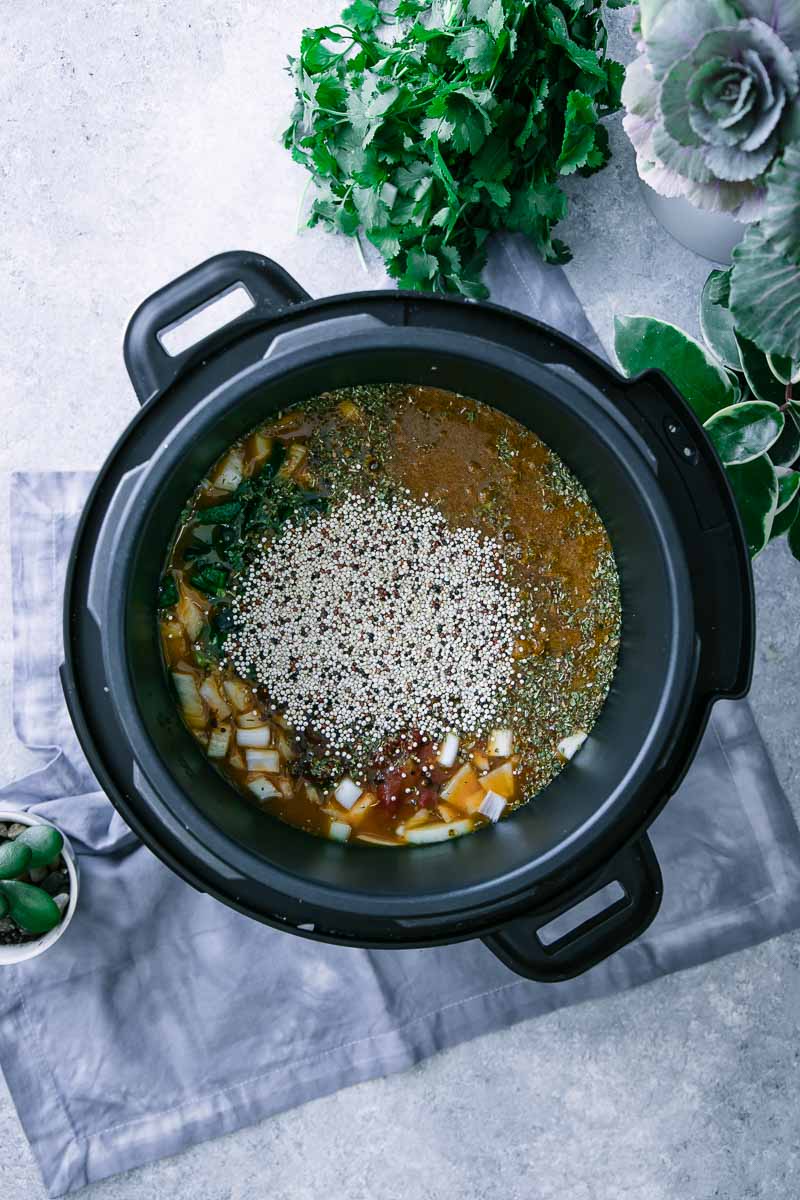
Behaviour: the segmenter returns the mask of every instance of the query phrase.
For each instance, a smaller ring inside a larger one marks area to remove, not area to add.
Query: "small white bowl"
[[[73,917],[77,902],[79,886],[79,876],[76,858],[70,843],[63,831],[59,830],[65,842],[61,852],[70,880],[70,894],[69,905],[59,924],[39,939],[16,945],[0,945],[0,967],[24,961],[36,957],[51,947],[65,932]],[[53,824],[37,815],[26,812],[0,809],[0,824],[42,825],[58,829]]]

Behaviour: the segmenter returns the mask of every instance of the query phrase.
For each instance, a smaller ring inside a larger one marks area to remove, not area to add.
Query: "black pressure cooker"
[[[696,418],[665,377],[654,370],[628,381],[583,347],[543,324],[494,305],[416,293],[364,292],[313,300],[280,266],[256,253],[232,252],[215,256],[155,293],[138,308],[127,330],[124,361],[142,407],[108,457],[87,500],[71,555],[65,596],[63,685],[78,736],[102,788],[146,845],[185,880],[250,917],[300,936],[346,945],[388,948],[421,947],[478,937],[514,971],[536,980],[561,980],[580,974],[643,932],[658,911],[663,883],[646,829],[678,786],[692,759],[716,697],[740,697],[749,685],[754,647],[754,598],[749,559],[736,505],[720,463]],[[205,472],[231,442],[281,408],[327,389],[382,382],[433,383],[495,406],[536,432],[584,483],[609,532],[621,579],[623,614],[619,663],[608,700],[584,748],[534,801],[505,821],[472,836],[412,850],[339,844],[316,838],[256,810],[215,771],[179,717],[160,657],[155,604],[165,553],[182,507]],[[171,333],[184,319],[229,296],[246,298],[247,310],[178,354],[167,353]],[[555,940],[540,938],[540,929],[614,880],[621,886],[615,903]]]

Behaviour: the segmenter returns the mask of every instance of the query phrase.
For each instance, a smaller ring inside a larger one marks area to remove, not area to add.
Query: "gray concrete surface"
[[[119,353],[125,320],[144,295],[211,253],[233,247],[258,249],[281,260],[312,293],[345,290],[364,278],[351,244],[294,229],[304,179],[275,141],[289,106],[290,85],[281,68],[303,25],[334,19],[335,0],[307,0],[303,5],[257,0],[0,0],[0,473],[20,468],[96,466],[136,408]],[[257,1199],[418,1200],[622,1200],[788,1199],[800,1194],[797,1087],[800,1046],[800,936],[794,935],[605,1001],[574,1008],[462,1046],[398,1077],[366,1083],[165,1161],[90,1188],[91,1200],[232,1200]],[[573,209],[562,231],[576,252],[569,276],[607,345],[614,311],[650,312],[696,329],[694,310],[707,265],[662,235],[640,199],[631,150],[616,117],[611,123],[614,162],[601,176],[572,185]],[[796,674],[800,653],[800,574],[782,547],[770,549],[758,562],[759,644],[752,704],[796,813],[800,807]],[[4,1200],[35,1200],[44,1193],[8,1094],[0,1085],[0,1189]],[[0,644],[0,782],[24,771],[30,758],[12,735],[8,620]],[[6,507],[0,506],[0,611],[8,612],[10,582]],[[617,56],[631,57],[626,13],[611,15]]]

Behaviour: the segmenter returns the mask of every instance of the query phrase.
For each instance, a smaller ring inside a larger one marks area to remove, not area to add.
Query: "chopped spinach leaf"
[[[164,575],[159,586],[158,599],[158,606],[161,608],[166,608],[177,604],[179,598],[177,586],[173,574],[169,573]]]

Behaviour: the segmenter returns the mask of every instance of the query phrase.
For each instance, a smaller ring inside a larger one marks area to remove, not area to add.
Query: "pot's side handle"
[[[486,946],[512,970],[529,979],[541,982],[560,982],[576,977],[604,960],[641,935],[651,923],[659,909],[663,891],[661,871],[649,839],[645,833],[639,840],[626,847],[587,885],[558,907],[532,917],[521,916],[483,939]],[[617,883],[623,894],[618,899],[549,944],[540,937],[540,931],[613,883]]]
[[[243,328],[309,298],[308,293],[280,266],[268,258],[246,251],[230,251],[210,258],[161,288],[142,303],[130,319],[124,339],[124,354],[126,367],[140,403],[144,404],[165,390],[191,362],[220,348],[241,332]],[[170,337],[183,325],[189,333],[188,320],[197,318],[197,326],[203,321],[202,314],[218,303],[220,308],[206,314],[206,321],[218,316],[217,325],[208,329],[205,324],[192,343],[173,352],[170,348],[176,339]]]

